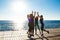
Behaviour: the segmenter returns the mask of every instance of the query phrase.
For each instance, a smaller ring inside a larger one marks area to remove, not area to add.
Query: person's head
[[[38,16],[34,17],[37,18],[38,18]]]
[[[43,17],[43,15],[40,16]]]
[[[30,17],[33,18],[33,14],[30,14]]]
[[[40,15],[40,19],[44,18],[43,17],[43,15]]]
[[[30,15],[27,15],[27,18],[30,18]]]

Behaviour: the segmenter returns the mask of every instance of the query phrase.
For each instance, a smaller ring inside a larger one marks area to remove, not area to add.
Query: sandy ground
[[[0,31],[0,40],[29,40],[28,36],[27,38],[27,33],[26,32],[28,31],[22,30],[20,31]],[[45,32],[44,33],[44,38],[43,39],[45,40],[49,39],[47,40],[60,40],[60,28],[56,28],[52,29],[45,29],[49,31],[49,34]],[[37,32],[40,37],[40,38],[36,35],[35,34],[33,38],[36,40],[42,40],[41,38],[41,34],[38,32],[40,31]]]

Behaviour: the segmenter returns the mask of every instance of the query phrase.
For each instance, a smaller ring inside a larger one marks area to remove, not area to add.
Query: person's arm
[[[39,16],[39,12],[37,12],[38,18]]]
[[[33,10],[32,13],[33,15]]]
[[[35,10],[34,14],[34,18],[35,18],[36,12]]]

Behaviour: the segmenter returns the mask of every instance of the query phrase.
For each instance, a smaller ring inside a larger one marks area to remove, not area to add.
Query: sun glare
[[[25,11],[27,8],[27,4],[25,2],[21,1],[15,1],[11,3],[11,8],[15,16],[14,17],[13,21],[18,24],[17,25],[15,28],[17,28],[19,30],[22,28],[23,24],[22,24],[25,20],[26,18],[25,17],[26,13],[25,15]]]

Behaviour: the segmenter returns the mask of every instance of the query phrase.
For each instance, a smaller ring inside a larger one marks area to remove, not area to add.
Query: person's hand
[[[36,11],[33,13],[36,14]]]
[[[36,11],[35,10],[34,15],[36,15]]]
[[[37,12],[38,17],[39,16],[39,12]]]
[[[33,10],[32,13],[33,15]]]
[[[37,15],[39,15],[39,12],[37,12]]]

